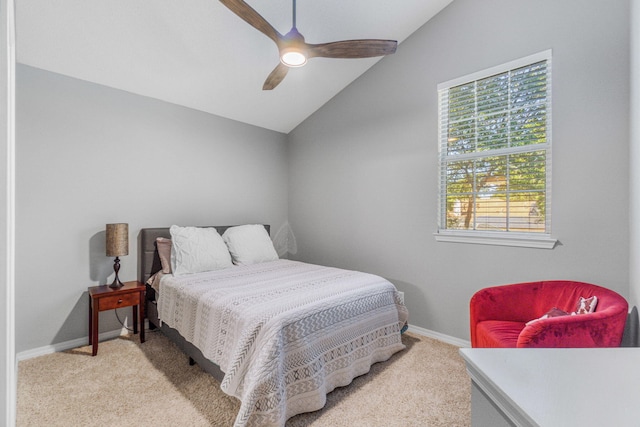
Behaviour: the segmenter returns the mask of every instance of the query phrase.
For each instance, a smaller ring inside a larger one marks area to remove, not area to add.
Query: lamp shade
[[[128,243],[128,224],[124,223],[117,223],[115,224],[106,224],[106,256],[113,257],[128,255],[129,244]]]

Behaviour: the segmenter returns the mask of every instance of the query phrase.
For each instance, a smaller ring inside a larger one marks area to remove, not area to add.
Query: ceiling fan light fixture
[[[304,52],[304,51],[298,48],[289,48],[281,50],[280,60],[283,64],[289,67],[299,67],[304,66],[307,62],[307,57]]]
[[[392,40],[365,39],[359,40],[346,40],[317,44],[307,44],[303,35],[296,29],[296,0],[292,0],[293,5],[293,25],[290,31],[285,35],[280,34],[265,18],[243,0],[220,0],[223,4],[242,19],[275,42],[278,49],[280,62],[269,75],[263,85],[263,90],[271,90],[279,85],[286,75],[290,67],[303,67],[309,58],[321,57],[326,58],[368,58],[387,55],[395,53],[398,41]]]

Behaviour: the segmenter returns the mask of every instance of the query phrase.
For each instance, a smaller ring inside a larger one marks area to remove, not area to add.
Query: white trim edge
[[[552,238],[548,235],[540,236],[531,236],[513,235],[509,233],[500,234],[494,233],[472,232],[466,233],[441,231],[434,233],[435,240],[439,242],[462,243],[492,245],[518,247],[524,247],[540,249],[553,249],[557,243],[557,239]]]
[[[431,338],[462,348],[470,348],[471,346],[470,341],[463,340],[458,338],[415,326],[409,325],[408,331],[416,334]]]
[[[7,100],[6,169],[6,253],[6,309],[5,316],[6,328],[5,385],[6,389],[5,398],[5,425],[9,427],[15,426],[16,420],[17,385],[17,364],[15,350],[15,135],[15,76],[16,50],[15,7],[14,0],[7,0],[6,5],[6,37],[7,59]]]

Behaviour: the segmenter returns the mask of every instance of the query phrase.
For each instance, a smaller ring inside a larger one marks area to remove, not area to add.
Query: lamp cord
[[[121,320],[118,314],[118,309],[114,309],[115,314],[118,321],[121,325],[124,328],[129,332],[134,332],[134,330],[129,328],[130,327],[125,326],[124,322]],[[145,333],[150,332],[155,332],[160,331],[160,328],[152,329],[145,328]]]
[[[115,309],[115,314],[118,321],[122,326],[124,328],[128,331],[131,332],[133,332],[133,330],[126,326],[120,318],[118,314],[118,309]]]

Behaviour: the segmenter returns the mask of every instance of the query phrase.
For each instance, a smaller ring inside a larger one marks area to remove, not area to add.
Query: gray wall
[[[88,287],[106,283],[113,270],[113,259],[105,257],[104,230],[106,222],[128,222],[130,232],[129,256],[121,257],[120,278],[134,281],[137,276],[137,238],[140,228],[168,226],[172,224],[191,225],[251,223],[269,223],[277,230],[287,219],[287,176],[286,135],[33,68],[19,65],[17,72],[17,151],[16,350],[20,352],[88,336]],[[117,329],[119,325],[112,311],[101,313],[101,332]],[[121,317],[131,313],[123,309]]]
[[[545,279],[574,279],[600,284],[627,296],[629,292],[629,187],[628,183],[629,127],[629,1],[575,0],[567,1],[456,0],[399,46],[398,53],[384,59],[290,133],[289,150],[289,220],[298,243],[296,259],[363,270],[385,276],[405,292],[412,325],[468,340],[468,302],[474,291],[490,285]],[[436,230],[437,172],[437,87],[438,83],[548,49],[553,49],[553,205],[552,233],[561,243],[553,250],[518,248],[436,242],[432,233]]]

